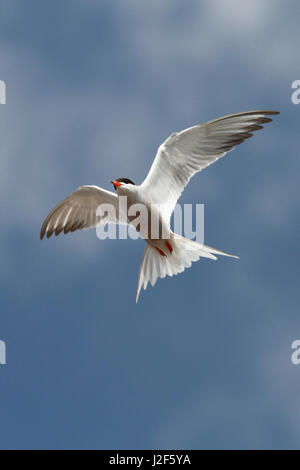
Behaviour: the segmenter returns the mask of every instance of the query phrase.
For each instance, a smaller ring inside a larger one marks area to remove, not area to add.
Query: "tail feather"
[[[202,257],[216,260],[218,255],[220,255],[239,259],[237,256],[224,252],[196,242],[178,235],[175,235],[172,240],[173,252],[162,257],[157,250],[148,244],[146,244],[141,263],[139,272],[136,299],[137,303],[142,286],[146,290],[149,281],[153,287],[154,286],[158,278],[163,278],[167,276],[172,276],[182,272],[187,268],[191,266],[193,262],[197,261]]]

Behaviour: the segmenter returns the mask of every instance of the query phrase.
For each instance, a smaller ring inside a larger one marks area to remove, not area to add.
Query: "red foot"
[[[154,248],[159,252],[159,254],[162,256],[166,256],[166,255],[162,250],[157,247]]]
[[[166,239],[165,243],[170,253],[172,253],[173,249],[173,248],[169,241],[167,240]]]

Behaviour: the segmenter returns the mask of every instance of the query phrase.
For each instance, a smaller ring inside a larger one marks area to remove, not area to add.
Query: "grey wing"
[[[161,206],[161,211],[165,219],[169,220],[178,199],[184,188],[192,176],[213,163],[247,139],[252,136],[254,131],[262,129],[264,124],[273,120],[268,116],[278,114],[278,111],[268,111],[259,110],[239,113],[226,116],[213,120],[201,125],[197,125],[173,134],[161,144],[148,174],[141,186],[151,202]]]
[[[57,237],[63,230],[64,234],[77,230],[86,229],[94,227],[100,223],[111,222],[118,222],[118,196],[111,192],[95,186],[81,186],[55,207],[46,218],[41,228],[40,235],[41,241],[44,237],[46,233],[48,239],[54,232]],[[112,210],[102,215],[98,208],[103,204],[109,204]]]

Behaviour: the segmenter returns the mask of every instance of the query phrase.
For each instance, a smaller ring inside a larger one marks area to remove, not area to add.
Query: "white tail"
[[[202,257],[209,258],[215,260],[217,259],[216,255],[226,256],[239,259],[238,257],[196,242],[178,235],[174,234],[174,238],[172,238],[173,252],[163,256],[153,247],[147,243],[143,255],[140,267],[138,281],[136,300],[137,303],[142,286],[146,289],[149,282],[154,286],[158,278],[163,278],[167,276],[172,276],[182,272],[187,268],[191,266],[192,262],[198,261]]]

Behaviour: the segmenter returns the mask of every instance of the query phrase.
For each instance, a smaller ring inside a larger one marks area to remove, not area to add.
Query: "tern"
[[[93,185],[81,186],[55,207],[45,219],[40,232],[41,240],[46,235],[48,239],[54,232],[57,237],[63,230],[64,234],[77,230],[86,229],[110,222],[120,223],[119,204],[119,196],[127,196],[130,206],[137,203],[142,204],[151,211],[156,211],[159,221],[159,235],[151,236],[151,230],[141,234],[146,243],[139,271],[136,298],[137,303],[142,286],[146,290],[149,281],[153,287],[158,278],[175,275],[182,272],[202,257],[215,260],[220,255],[235,258],[239,257],[213,248],[173,233],[170,227],[170,219],[178,199],[192,176],[210,165],[253,135],[254,131],[262,129],[264,124],[273,120],[269,116],[279,114],[279,111],[261,110],[253,110],[229,115],[173,133],[160,145],[150,170],[144,181],[139,185],[134,184],[129,178],[117,178],[112,181],[115,193]],[[99,214],[98,207],[104,204],[109,204],[115,208],[115,217],[110,218],[108,214]],[[133,220],[128,216],[125,222],[132,225]]]

